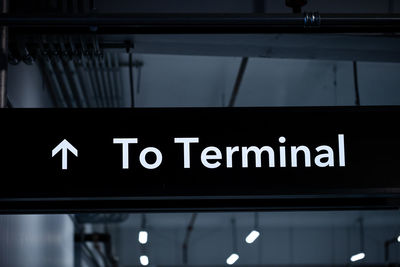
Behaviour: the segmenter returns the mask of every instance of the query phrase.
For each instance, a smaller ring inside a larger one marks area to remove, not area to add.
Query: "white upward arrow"
[[[78,152],[76,148],[71,145],[65,138],[63,141],[52,150],[52,157],[54,157],[61,149],[62,151],[62,169],[65,170],[68,168],[67,165],[67,158],[68,150],[73,153],[76,157],[78,156]]]

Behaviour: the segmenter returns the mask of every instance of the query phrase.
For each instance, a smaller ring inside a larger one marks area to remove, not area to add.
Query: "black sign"
[[[400,190],[400,178],[398,172],[400,165],[400,131],[397,124],[400,113],[400,107],[327,107],[323,108],[194,108],[172,109],[14,109],[0,110],[2,126],[0,134],[0,168],[2,183],[0,190],[0,208],[3,212],[42,211],[99,211],[189,209],[214,209],[293,208],[380,207],[397,206]]]

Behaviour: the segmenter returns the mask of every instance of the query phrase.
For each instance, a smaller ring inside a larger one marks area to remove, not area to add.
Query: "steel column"
[[[7,81],[8,59],[8,28],[7,26],[4,26],[0,27],[0,39],[1,37],[0,44],[0,108],[4,108],[7,107]],[[0,3],[0,13],[7,13],[8,11],[8,0],[1,0]]]

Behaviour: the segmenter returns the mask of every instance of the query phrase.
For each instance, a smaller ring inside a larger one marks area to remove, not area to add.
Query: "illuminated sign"
[[[12,109],[0,110],[0,116],[3,127],[0,133],[0,169],[3,185],[0,189],[0,210],[19,210],[28,209],[72,211],[153,209],[225,209],[230,206],[240,206],[244,209],[296,206],[300,207],[353,206],[380,206],[395,205],[400,192],[400,180],[397,175],[400,164],[400,131],[396,125],[400,112],[400,107],[305,107],[301,108],[219,108],[147,109]]]

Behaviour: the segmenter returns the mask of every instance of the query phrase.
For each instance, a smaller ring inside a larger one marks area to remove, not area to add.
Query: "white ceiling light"
[[[351,262],[355,262],[361,260],[365,258],[365,253],[362,252],[354,255],[350,258]]]
[[[235,253],[231,254],[227,259],[226,262],[228,265],[232,265],[233,264],[239,259],[239,255]]]
[[[144,244],[146,244],[148,240],[148,232],[146,231],[140,231],[138,237],[138,239],[139,243]]]
[[[252,230],[254,231],[251,231],[248,235],[245,240],[246,242],[246,243],[250,244],[254,242],[259,236],[261,234],[256,230]]]
[[[140,255],[140,261],[141,265],[146,266],[149,264],[149,260],[147,256],[146,255],[142,255],[141,257]]]

